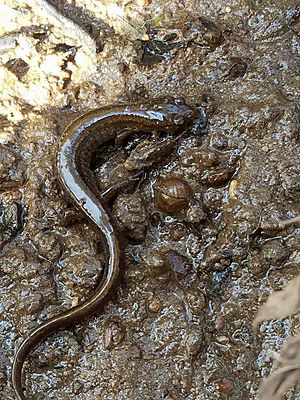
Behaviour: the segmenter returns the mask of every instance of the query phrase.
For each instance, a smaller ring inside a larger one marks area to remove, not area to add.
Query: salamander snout
[[[195,110],[191,107],[187,105],[184,98],[182,97],[177,97],[179,98],[174,98],[171,102],[169,98],[165,105],[165,109],[166,119],[174,124],[178,126],[184,126],[191,122],[195,117]]]

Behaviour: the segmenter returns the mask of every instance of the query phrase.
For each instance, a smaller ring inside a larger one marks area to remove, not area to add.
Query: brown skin
[[[79,117],[66,128],[61,141],[57,164],[59,178],[63,188],[78,208],[84,212],[100,232],[106,251],[108,261],[104,275],[101,282],[93,294],[88,297],[83,303],[45,322],[35,329],[28,338],[24,340],[15,355],[12,372],[12,382],[18,400],[27,400],[22,387],[22,373],[23,365],[28,355],[34,347],[53,332],[73,325],[84,320],[98,311],[104,305],[114,292],[120,276],[120,258],[121,254],[119,240],[113,219],[103,197],[97,189],[97,185],[93,174],[90,168],[91,160],[96,149],[107,141],[118,136],[125,127],[133,133],[138,132],[167,131],[174,132],[185,127],[194,118],[194,112],[181,100],[166,99],[162,102],[145,106],[136,105],[132,106],[117,106],[95,109]]]

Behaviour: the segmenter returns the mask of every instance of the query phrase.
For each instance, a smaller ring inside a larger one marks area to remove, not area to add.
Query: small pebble
[[[196,224],[204,220],[206,216],[200,204],[196,203],[197,204],[193,204],[187,211],[186,215],[185,220],[190,223]]]
[[[23,226],[23,217],[22,206],[18,203],[12,203],[4,205],[0,205],[0,233],[5,233],[11,236],[16,236],[17,232],[21,230]]]
[[[103,345],[106,350],[111,350],[117,346],[124,340],[125,336],[125,328],[120,321],[111,321],[107,322],[104,330],[103,339]]]
[[[219,336],[216,339],[217,342],[221,344],[228,344],[229,342],[229,338],[227,336],[223,335]]]
[[[178,251],[173,250],[169,250],[165,252],[164,252],[162,256],[163,259],[165,264],[169,269],[173,271],[174,274],[178,281],[186,280],[191,274],[193,270],[192,265],[188,257],[182,255],[177,252]]]
[[[214,383],[216,388],[219,392],[228,396],[232,395],[233,394],[235,390],[235,386],[233,382],[230,380],[223,378],[225,379],[220,379],[215,381]]]
[[[160,311],[162,307],[161,301],[157,298],[153,298],[149,303],[148,307],[151,312],[156,313]]]
[[[215,326],[216,330],[220,331],[221,330],[225,327],[225,320],[223,316],[219,315],[218,315],[215,320]]]
[[[221,169],[222,168],[214,170],[211,172],[210,172],[207,179],[207,183],[211,186],[219,186],[224,184],[228,182],[231,178],[236,169],[232,168],[225,168]]]
[[[22,77],[25,76],[28,71],[30,67],[29,66],[23,59],[19,58],[15,58],[8,61],[5,65],[6,68],[15,75],[18,79],[19,80],[21,80]]]
[[[166,212],[171,214],[175,214],[179,212],[187,207],[192,197],[193,192],[192,189],[188,183],[182,179],[178,177],[167,177],[162,179],[156,184],[155,193],[155,198],[156,202],[160,209]]]

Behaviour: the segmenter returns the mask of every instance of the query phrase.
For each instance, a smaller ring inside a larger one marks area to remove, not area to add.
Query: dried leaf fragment
[[[259,389],[257,400],[281,400],[283,395],[285,394],[288,389],[300,381],[300,334],[291,338],[283,344],[280,354],[276,359],[274,364],[278,368],[270,374],[269,377],[264,380]]]
[[[280,318],[284,318],[297,312],[300,310],[300,274],[290,282],[284,289],[274,293],[270,295],[266,303],[261,306],[258,311],[254,320],[253,325],[254,329],[257,329],[258,325],[263,321]]]

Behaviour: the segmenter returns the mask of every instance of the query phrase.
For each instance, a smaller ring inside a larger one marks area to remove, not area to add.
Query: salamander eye
[[[184,124],[185,120],[183,116],[182,115],[178,115],[174,117],[174,120],[173,120],[176,125],[180,125]]]
[[[175,100],[175,104],[179,106],[185,105],[185,99],[182,97],[177,98]]]

